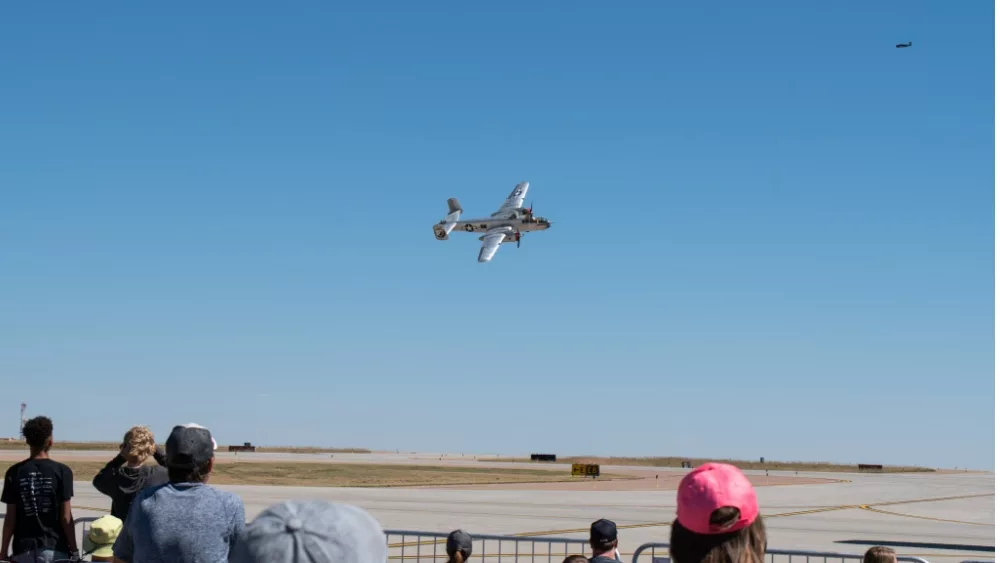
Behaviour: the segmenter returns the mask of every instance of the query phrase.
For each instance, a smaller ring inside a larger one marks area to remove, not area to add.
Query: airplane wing
[[[518,184],[517,184],[496,213],[500,213],[522,207],[529,187],[529,182],[523,182]]]
[[[479,253],[478,261],[482,263],[490,261],[499,248],[505,238],[515,230],[509,226],[500,226],[487,231],[483,238],[482,246]]]

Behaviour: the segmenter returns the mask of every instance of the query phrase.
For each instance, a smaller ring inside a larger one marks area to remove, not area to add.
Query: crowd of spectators
[[[24,425],[23,433],[30,450],[29,457],[6,470],[1,499],[6,506],[0,560],[21,563],[53,563],[66,560],[129,563],[297,563],[301,562],[386,563],[388,554],[384,531],[374,517],[359,507],[318,500],[288,501],[269,507],[247,525],[242,501],[238,495],[208,485],[215,459],[217,445],[209,430],[196,424],[174,426],[163,451],[158,450],[149,428],[135,427],[126,432],[119,453],[93,477],[93,486],[112,499],[111,513],[94,521],[83,538],[82,553],[77,545],[71,503],[74,492],[72,469],[48,457],[53,441],[53,423],[48,417],[35,417]],[[754,488],[742,472],[730,464],[708,463],[693,470],[682,479],[677,490],[677,516],[670,529],[669,553],[673,563],[763,563],[767,544],[766,531]],[[562,563],[620,563],[617,524],[602,518],[591,524],[589,541],[591,554],[568,555]],[[473,554],[473,536],[457,529],[447,536],[445,551],[449,563],[467,563]],[[896,563],[895,552],[879,545],[866,552],[862,563]],[[157,464],[146,464],[151,456]]]

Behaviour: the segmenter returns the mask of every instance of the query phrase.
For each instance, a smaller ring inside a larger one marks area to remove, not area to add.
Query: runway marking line
[[[588,532],[591,528],[581,528],[552,530],[533,532],[526,532],[510,534],[511,537],[526,538],[541,536],[576,533]],[[854,508],[859,507],[855,505],[827,507],[770,515],[764,515],[764,518],[769,518],[801,515]],[[426,540],[388,544],[388,548],[396,548],[411,547],[419,545],[432,545],[436,543],[446,543],[446,537]],[[653,527],[664,527],[673,525],[671,520],[663,522],[620,525],[616,527],[620,530]],[[587,541],[584,537],[581,542]]]
[[[103,512],[110,512],[110,508],[103,508],[84,506],[76,505],[78,506],[72,506],[73,510],[74,509]]]
[[[976,494],[929,498],[854,505],[844,505],[825,507],[762,516],[766,518],[774,518],[806,515],[825,512],[853,509],[859,509],[893,516],[913,518],[941,522],[980,526],[996,526],[992,524],[988,524],[906,514],[877,509],[872,507],[885,506],[977,498],[995,496],[995,493]],[[510,535],[514,537],[529,537],[564,534],[588,532],[590,528],[568,529],[515,533]],[[387,548],[402,548],[423,545],[430,545],[447,542],[445,538],[438,539],[388,544]],[[673,521],[620,525],[618,529],[632,529],[670,526]],[[111,509],[85,506],[76,506],[81,510],[104,512],[110,512]]]
[[[928,499],[921,499],[901,501],[890,501],[879,503],[871,503],[866,506],[885,506],[903,504],[907,504],[953,500],[958,500],[972,498],[977,498],[991,496],[995,496],[995,493],[981,493],[977,494],[961,495],[956,496],[932,498]]]
[[[901,513],[888,511],[872,508],[871,505],[861,505],[857,508],[872,512],[895,516],[920,519],[948,523],[956,523],[968,525],[983,526],[988,526],[993,527],[996,525],[976,522],[963,521],[932,517]]]
[[[983,526],[995,526],[991,524],[986,524],[917,516],[874,509],[873,506],[887,506],[899,504],[910,504],[995,496],[995,492],[976,494],[897,501],[890,501],[879,503],[831,506],[762,516],[766,518],[774,518],[796,516],[841,510],[858,509],[884,513],[888,515],[925,519],[936,521]],[[588,532],[590,528],[576,528],[511,534],[512,537],[529,537]],[[439,539],[390,544],[388,548],[400,548],[421,545],[432,545],[436,543],[445,543],[445,538]],[[672,521],[624,525],[620,525],[617,529],[633,529],[637,528],[671,526]]]

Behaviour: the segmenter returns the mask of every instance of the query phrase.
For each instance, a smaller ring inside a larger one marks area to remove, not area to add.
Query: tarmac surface
[[[767,530],[769,548],[810,550],[860,554],[873,544],[894,547],[900,556],[917,556],[932,561],[994,560],[995,479],[993,473],[878,474],[842,473],[797,474],[747,471],[755,483]],[[585,539],[592,520],[608,517],[619,525],[621,559],[629,561],[635,548],[646,542],[669,542],[669,526],[675,515],[675,484],[685,470],[602,466],[602,472],[649,473],[660,477],[643,479],[639,488],[632,481],[550,484],[464,487],[386,488],[330,488],[221,485],[244,499],[248,521],[269,506],[288,499],[319,498],[358,505],[372,513],[386,530],[407,530],[445,533],[460,527],[473,534],[518,535]],[[489,466],[482,456],[433,454],[234,454],[218,452],[219,463],[238,462],[236,458],[256,460]],[[110,506],[110,500],[94,490],[88,481],[75,483],[74,516],[101,516]],[[109,452],[60,452],[60,457],[111,458]],[[499,466],[540,468],[540,464],[495,463]],[[544,464],[555,469],[569,473],[568,464]],[[422,559],[427,560],[432,545],[424,548]],[[524,541],[519,546],[521,555],[529,548]],[[483,548],[495,554],[497,548],[488,545]],[[398,545],[400,538],[390,538],[391,545]],[[513,547],[503,547],[504,553],[513,553]]]

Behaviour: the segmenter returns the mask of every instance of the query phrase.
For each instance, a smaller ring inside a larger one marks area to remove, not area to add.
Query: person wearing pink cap
[[[735,466],[719,463],[707,463],[693,470],[682,479],[677,492],[677,517],[672,525],[669,551],[674,563],[763,563],[766,548],[766,531],[759,511],[756,493],[746,476]]]

